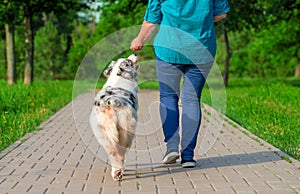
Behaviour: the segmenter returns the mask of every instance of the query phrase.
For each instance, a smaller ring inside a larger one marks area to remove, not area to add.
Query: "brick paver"
[[[139,96],[139,123],[137,129],[137,134],[133,145],[126,158],[126,170],[124,180],[119,182],[114,182],[110,176],[110,166],[107,160],[107,156],[94,139],[89,126],[89,116],[94,94],[88,93],[80,96],[41,125],[41,130],[26,136],[27,141],[20,140],[0,154],[0,193],[77,193],[81,192],[92,193],[180,193],[188,194],[195,193],[300,193],[300,163],[292,159],[292,164],[284,159],[287,155],[269,144],[249,133],[208,106],[203,106],[203,114],[202,127],[196,152],[197,167],[192,169],[182,169],[179,163],[170,166],[160,165],[165,150],[158,111],[158,91],[140,91]]]

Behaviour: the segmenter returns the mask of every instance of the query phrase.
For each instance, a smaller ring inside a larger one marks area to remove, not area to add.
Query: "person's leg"
[[[199,65],[198,66],[194,65],[186,65],[184,71],[184,81],[181,94],[182,110],[182,131],[181,150],[181,154],[182,162],[187,161],[193,161],[194,155],[194,150],[196,146],[198,133],[199,131],[201,120],[201,110],[200,101],[201,93],[207,77],[209,71],[212,65],[212,63],[209,64]]]
[[[159,83],[160,95],[160,113],[164,135],[167,148],[167,152],[171,150],[178,150],[180,139],[178,131],[179,131],[179,113],[178,104],[180,88],[180,81],[182,76],[182,72],[178,69],[176,65],[165,62],[157,58],[156,63],[156,70],[158,78]]]

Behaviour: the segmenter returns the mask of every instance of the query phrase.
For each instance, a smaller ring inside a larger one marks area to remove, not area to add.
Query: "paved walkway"
[[[84,193],[181,193],[185,194],[196,193],[300,193],[300,163],[292,159],[292,163],[288,162],[284,153],[258,138],[248,133],[242,128],[207,106],[203,107],[203,116],[202,127],[196,152],[197,158],[197,167],[192,169],[182,169],[179,163],[169,166],[161,165],[160,161],[165,151],[158,114],[158,93],[154,91],[141,91],[139,95],[140,108],[139,115],[140,119],[134,144],[127,156],[124,180],[120,182],[114,182],[110,176],[110,166],[107,160],[107,156],[93,138],[88,121],[94,94],[88,93],[80,96],[41,125],[42,130],[26,136],[27,140],[20,140],[0,154],[0,193]]]

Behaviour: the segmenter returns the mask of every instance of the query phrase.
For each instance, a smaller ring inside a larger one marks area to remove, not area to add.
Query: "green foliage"
[[[74,78],[78,68],[85,56],[94,44],[94,43],[91,39],[91,32],[87,27],[82,24],[84,23],[74,21],[75,25],[74,24],[75,27],[71,35],[72,43],[72,44],[71,48],[68,54],[68,61],[66,66],[64,66],[63,70],[71,77],[69,78]],[[83,75],[86,77],[88,76]]]
[[[229,38],[231,43],[231,48],[232,54],[230,72],[233,76],[267,77],[288,77],[294,75],[295,68],[299,63],[300,52],[298,43],[300,40],[298,35],[300,32],[300,28],[295,19],[289,22],[283,21],[275,25],[270,26],[259,31],[251,30],[246,30],[229,34]],[[225,49],[221,38],[218,42],[219,49],[217,55],[217,63],[222,65],[224,57],[222,52]]]
[[[269,1],[263,0],[241,0],[237,1],[233,0],[228,0],[230,5],[231,9],[226,20],[226,27],[231,31],[241,31],[247,29],[263,29],[270,25],[274,25],[281,22],[283,20],[288,21],[294,18],[299,18],[300,12],[299,13],[300,5],[299,0],[284,0],[286,1],[278,0]]]
[[[144,14],[146,9],[147,1],[136,0],[136,1],[121,0],[119,1],[110,1],[110,3],[103,6],[101,15],[100,20],[96,27],[95,31],[93,34],[97,40],[99,40],[109,34],[119,30],[126,27],[130,27],[136,25],[141,25],[143,20]]]
[[[22,10],[19,4],[19,1],[15,0],[5,0],[0,2],[0,16],[1,20],[0,21],[4,23],[14,24],[18,24],[21,20],[20,13],[22,13]]]
[[[0,125],[0,151],[27,133],[33,131],[47,118],[53,114],[71,100],[72,90],[72,82],[46,81],[48,82],[35,82],[31,85],[24,85],[19,83],[10,87],[5,82],[0,82],[0,116],[1,120]]]
[[[300,34],[300,27],[296,23],[283,21],[277,25],[272,26],[259,32],[256,37],[247,47],[249,59],[250,67],[252,71],[257,73],[261,76],[294,76],[295,67],[299,64],[299,57],[300,52],[299,45],[300,39],[297,34]]]
[[[264,17],[262,11],[258,5],[257,7],[257,4],[258,0],[241,0],[237,1],[233,0],[228,0],[229,2],[231,11],[229,13],[225,23],[226,23],[226,27],[231,31],[240,31],[244,29],[248,29],[253,27],[258,29],[261,24],[260,20]]]
[[[25,47],[24,34],[22,30],[23,30],[23,26],[19,26],[21,27],[18,27],[17,33],[15,33],[15,42],[16,56],[16,60],[17,78],[20,80],[24,79],[23,78],[24,73],[25,59]]]
[[[225,22],[226,29],[230,32],[229,35],[230,49],[231,47],[230,73],[236,76],[248,76],[255,77],[260,76],[264,77],[275,76],[292,76],[296,65],[299,64],[299,51],[298,44],[299,40],[298,36],[299,32],[300,12],[300,0],[294,0],[283,1],[279,0],[270,1],[260,0],[243,0],[237,1],[229,0],[231,9]],[[224,63],[225,53],[219,50],[218,50],[216,58],[219,65]],[[225,50],[225,46],[221,40],[223,37],[219,35],[219,45],[222,50]],[[217,30],[219,33],[219,26],[217,25]]]
[[[256,135],[289,154],[300,161],[300,119],[299,121],[300,113],[299,101],[300,91],[299,89],[300,85],[299,79],[258,79],[232,78],[229,85],[226,89],[227,99],[227,104],[226,115]],[[210,103],[209,91],[207,87],[203,92],[203,102]]]
[[[27,46],[25,47],[26,51],[29,55],[26,61],[26,74],[27,82],[30,83],[33,77],[31,69],[40,69],[38,68],[34,68],[33,62],[31,59],[33,55],[34,47],[33,37],[35,36],[35,31],[40,27],[39,22],[41,22],[40,16],[43,15],[43,19],[48,14],[57,16],[61,21],[69,21],[70,16],[75,16],[77,11],[84,8],[87,8],[86,3],[79,0],[55,0],[51,1],[39,0],[22,0],[24,1],[16,0],[11,0],[9,1],[5,1],[0,3],[0,18],[6,23],[13,24],[17,24],[19,18],[25,21],[25,33],[23,28],[22,32],[28,36],[25,37]],[[57,73],[56,71],[58,65],[59,67],[62,64],[52,64],[52,61],[56,61],[57,57],[53,58],[49,61],[51,65],[50,70],[54,79]],[[70,32],[70,28],[69,23],[57,22],[59,24],[63,24],[65,25],[60,25],[59,32],[63,31],[66,33]],[[61,42],[65,42],[65,47],[67,47],[63,53],[60,57],[66,57],[65,51],[69,51],[69,47],[65,39],[66,38],[60,38]],[[46,54],[45,52],[41,55],[41,48],[38,53],[40,57]],[[36,74],[42,77],[48,77],[43,74]],[[39,70],[44,73],[45,69],[44,69]],[[40,37],[37,41],[42,42]],[[42,68],[45,66],[39,64]],[[52,34],[57,35],[58,33]],[[37,16],[39,18],[36,20]]]
[[[57,30],[55,26],[49,21],[47,21],[44,27],[40,28],[37,32],[35,38],[35,55],[34,53],[35,72],[36,78],[45,80],[50,79],[57,79],[63,77],[64,72],[60,71],[64,68],[64,53],[66,49],[67,42],[65,36],[59,35]]]

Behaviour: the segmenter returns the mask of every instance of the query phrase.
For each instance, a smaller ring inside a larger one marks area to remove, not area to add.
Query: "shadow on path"
[[[151,169],[147,168],[143,169],[130,170],[126,170],[124,180],[136,179],[131,177],[126,178],[126,176],[135,176],[138,172],[138,178],[147,178],[155,176],[160,176],[170,174],[178,173],[188,171],[198,171],[210,168],[216,168],[240,166],[244,165],[259,164],[277,161],[283,160],[282,159],[279,154],[273,151],[264,151],[258,152],[253,153],[237,154],[205,158],[196,160],[197,164],[196,168],[181,168],[180,162],[170,165],[162,165],[155,167]],[[150,162],[147,164],[139,164],[139,166],[151,166]],[[157,164],[151,164],[156,166]]]

